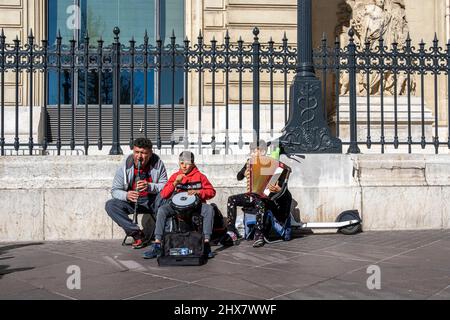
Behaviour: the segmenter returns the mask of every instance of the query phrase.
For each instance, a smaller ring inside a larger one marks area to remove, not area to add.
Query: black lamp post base
[[[297,76],[294,82],[291,86],[290,95],[290,113],[289,120],[286,126],[283,130],[283,135],[278,139],[284,153],[288,154],[311,153],[342,153],[342,144],[341,140],[331,136],[330,130],[323,116],[322,101],[321,83],[319,79],[310,77],[306,78]]]
[[[109,151],[109,155],[123,155],[123,152],[119,144],[113,144],[111,150]]]

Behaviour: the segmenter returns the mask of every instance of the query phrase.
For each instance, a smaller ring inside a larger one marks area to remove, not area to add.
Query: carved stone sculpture
[[[383,38],[385,47],[392,48],[392,43],[397,43],[400,51],[405,46],[408,35],[408,25],[405,14],[405,7],[404,0],[347,0],[340,4],[339,21],[339,25],[336,30],[342,44],[348,44],[348,32],[351,27],[355,30],[354,42],[361,50],[364,49],[366,43],[370,43],[370,51],[377,52],[379,45],[379,39]],[[375,71],[371,74],[369,83],[368,84],[365,75],[358,75],[358,86],[357,90],[359,94],[366,94],[367,92],[372,95],[380,93],[381,90],[388,94],[394,95],[394,74],[389,71],[385,72],[384,77],[383,89],[381,86],[381,75]],[[405,74],[399,73],[397,76],[397,94],[402,95],[407,94],[407,80]],[[348,78],[348,74],[343,73],[340,80],[340,95],[347,95],[349,90]],[[414,94],[416,85],[414,80],[411,80],[410,86],[411,94]]]

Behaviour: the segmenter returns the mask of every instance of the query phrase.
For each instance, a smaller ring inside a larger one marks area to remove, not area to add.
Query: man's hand
[[[140,192],[144,190],[147,190],[148,188],[149,183],[145,180],[139,180],[137,183],[137,190]]]
[[[173,183],[173,184],[175,187],[182,182],[183,178],[187,176],[184,174],[179,174]]]
[[[199,190],[188,190],[188,195],[197,195],[201,192]]]
[[[281,187],[277,185],[269,184],[269,191],[273,193],[277,193],[281,191]]]
[[[132,202],[137,202],[137,201],[139,197],[139,192],[135,191],[128,191],[127,194],[127,199]]]

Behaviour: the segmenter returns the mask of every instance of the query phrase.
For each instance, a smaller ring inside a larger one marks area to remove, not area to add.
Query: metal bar
[[[57,92],[58,95],[57,100],[57,140],[56,144],[57,150],[57,156],[61,155],[62,142],[61,137],[61,87],[62,65],[61,56],[62,46],[62,38],[60,34],[60,31],[58,31],[57,42],[57,71],[58,69]]]
[[[2,29],[0,39],[0,51],[1,63],[0,67],[1,71],[0,76],[1,82],[0,93],[1,97],[0,104],[0,115],[1,119],[0,128],[0,146],[1,156],[5,156],[5,136],[4,127],[5,123],[4,119],[5,111],[5,87],[4,89],[5,83],[5,61],[6,57],[5,52],[5,45],[6,36],[5,38],[3,27]]]
[[[101,37],[98,41],[98,92],[99,114],[99,127],[98,148],[100,150],[102,150],[103,146],[102,127],[102,90],[103,68],[103,41]]]
[[[336,121],[336,137],[340,137],[340,109],[339,105],[340,89],[340,85],[339,81],[340,77],[340,42],[338,37],[336,37],[335,40],[335,99]]]
[[[328,59],[328,55],[327,40],[326,35],[327,34],[323,33],[322,40],[322,45],[321,49],[322,53],[322,80],[323,92],[323,96],[322,105],[324,118],[326,122],[328,122],[327,101],[327,76],[328,62],[327,64]]]
[[[203,61],[203,38],[200,30],[200,33],[198,37],[198,71],[198,142],[197,140],[199,150],[199,154],[202,154],[202,83]]]
[[[34,142],[33,139],[33,98],[34,100],[33,91],[33,82],[34,64],[33,66],[34,53],[33,48],[34,50],[34,37],[32,31],[31,29],[28,37],[29,55],[29,143],[28,141],[29,154],[32,155],[33,153]]]
[[[439,148],[439,103],[438,98],[439,100],[438,89],[438,76],[437,71],[434,75],[434,104],[435,108],[434,113],[435,119],[435,134],[434,138],[435,154],[438,154]]]
[[[48,114],[47,110],[48,102],[48,61],[47,63],[48,55],[48,40],[42,40],[43,56],[43,81],[44,85],[43,110],[42,116],[43,122],[42,120],[43,126],[43,137],[42,146],[44,155],[45,155],[48,147]]]
[[[226,130],[225,135],[225,154],[228,155],[229,153],[230,138],[229,137],[229,79],[230,67],[230,63],[229,59],[230,59],[229,53],[230,47],[230,39],[228,30],[226,31],[225,40],[225,113],[226,111],[225,118],[225,126]]]
[[[172,65],[172,85],[171,106],[171,143],[170,141],[171,149],[171,153],[174,154],[174,150],[175,142],[174,138],[175,124],[175,88],[176,84],[175,84],[176,62],[176,39],[175,35],[174,30],[172,30],[171,43]]]
[[[433,42],[433,52],[434,86],[434,90],[435,122],[434,127],[435,125],[435,135],[434,140],[435,154],[439,154],[439,105],[438,86],[439,62],[438,58],[439,52],[439,45],[437,37],[436,33]]]
[[[274,42],[272,38],[272,36],[268,42],[269,46],[269,79],[270,101],[270,136],[273,137],[274,129],[274,82],[273,78],[274,70]]]
[[[242,149],[244,144],[243,139],[243,114],[242,116],[243,108],[243,71],[244,67],[243,62],[243,41],[241,37],[240,37],[238,41],[238,65],[239,81],[238,79],[239,85],[238,84],[239,94],[239,141],[238,143],[239,149]]]
[[[366,42],[365,45],[365,51],[366,59],[365,63],[366,71],[366,91],[367,113],[367,135],[366,144],[368,149],[370,149],[372,144],[371,137],[371,109],[370,88],[370,83],[371,63],[370,58],[371,60],[370,49],[370,42]]]
[[[70,41],[71,66],[70,68],[71,72],[71,93],[72,97],[71,110],[71,132],[70,145],[70,149],[73,150],[75,149],[75,95],[76,92],[75,87],[75,70],[76,72],[75,63],[76,58],[75,47],[76,41],[73,37]]]
[[[379,67],[380,67],[379,71],[380,75],[380,101],[381,123],[381,136],[380,140],[381,144],[381,153],[384,154],[385,150],[385,139],[384,106],[384,54],[384,42],[383,38],[379,39],[380,56]]]
[[[120,146],[120,49],[121,51],[119,39],[120,29],[116,26],[113,31],[114,35],[115,35],[114,39],[115,41],[113,45],[113,120],[113,137],[112,146],[109,153],[111,155],[119,155],[124,154]]]
[[[424,58],[425,52],[425,43],[421,40],[420,47],[420,62],[421,94],[421,145],[422,149],[426,149],[425,125],[425,99],[424,84],[425,66],[425,62]]]
[[[288,68],[288,58],[287,56],[289,52],[288,51],[288,40],[286,36],[286,32],[284,32],[284,35],[282,40],[283,44],[283,51],[284,55],[283,60],[284,82],[284,119],[285,124],[287,124],[288,118]]]
[[[408,121],[408,153],[411,154],[412,152],[412,128],[411,109],[411,74],[409,70],[407,73],[407,93]],[[396,122],[397,124],[397,120],[396,118]]]
[[[252,46],[253,51],[252,56],[253,60],[252,61],[253,83],[253,128],[254,134],[253,141],[259,143],[260,137],[260,45],[258,36],[259,34],[259,29],[255,27],[253,31],[254,39]]]
[[[88,89],[89,73],[89,38],[88,31],[86,30],[84,46],[84,68],[85,68],[84,72],[85,80],[84,78],[85,86],[84,90],[85,94],[85,132],[84,145],[85,155],[88,155],[89,143],[89,130],[88,126],[89,122]]]
[[[447,71],[446,69],[447,79],[447,132],[448,136],[447,141],[447,146],[450,150],[450,39],[447,43],[446,57],[447,65],[446,63]]]
[[[146,29],[144,37],[144,134],[145,138],[148,138],[148,125],[147,127],[148,119],[148,66],[148,44],[149,38]]]
[[[350,38],[348,48],[348,64],[350,95],[349,93],[350,115],[350,145],[347,153],[360,153],[357,140],[357,111],[356,88],[357,83],[356,78],[356,46],[354,42],[354,30],[350,28],[349,34]]]
[[[184,149],[188,149],[189,144],[188,131],[189,127],[188,120],[189,102],[188,104],[189,96],[189,51],[190,53],[189,46],[189,41],[186,36],[184,43],[184,53],[183,51],[184,59],[184,126],[183,135]]]
[[[212,153],[215,154],[216,152],[215,148],[216,146],[216,139],[215,134],[216,124],[215,126],[216,118],[216,107],[215,92],[216,86],[215,88],[216,82],[216,48],[217,40],[216,42],[214,35],[211,41],[211,54],[212,64],[211,68],[212,78],[212,134],[211,141]]]
[[[297,73],[300,77],[309,78],[315,77],[315,73],[313,64],[312,35],[312,5],[311,0],[297,0],[297,39],[298,43],[297,48],[297,67],[296,69]]]
[[[163,60],[162,57],[162,40],[159,38],[157,41],[157,146],[158,150],[160,150],[162,146],[161,141],[161,99],[162,67]]]
[[[398,134],[398,83],[397,85],[398,78],[397,74],[398,62],[397,58],[398,52],[397,43],[393,43],[394,66],[393,74],[394,78],[394,148],[398,150],[398,141],[399,143]]]
[[[20,46],[20,41],[16,35],[16,39],[14,40],[15,56],[15,130],[14,147],[15,151],[18,151],[20,146],[19,135],[19,88],[20,56],[20,51],[19,44]]]
[[[133,149],[134,135],[134,87],[135,65],[135,46],[136,42],[133,36],[130,42],[130,55],[131,59],[130,68],[130,134],[129,145],[130,149]]]

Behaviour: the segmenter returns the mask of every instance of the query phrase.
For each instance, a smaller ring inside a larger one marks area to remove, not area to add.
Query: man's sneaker
[[[152,259],[157,257],[161,255],[162,250],[161,249],[161,243],[154,243],[148,248],[150,248],[148,251],[144,252],[143,257],[145,259]]]
[[[148,241],[145,239],[145,235],[141,230],[137,232],[135,233],[137,234],[132,235],[134,240],[131,246],[135,249],[140,249],[145,247],[148,245]]]
[[[148,246],[148,241],[143,239],[138,239],[136,240],[132,243],[133,250],[134,249],[141,249],[147,246]]]
[[[205,242],[204,245],[204,252],[205,256],[209,259],[214,258],[215,256],[214,252],[212,252],[211,247],[209,242]]]
[[[255,248],[264,246],[265,242],[264,238],[261,232],[257,230],[255,233],[255,238],[254,236],[255,242],[254,240],[253,247]]]

